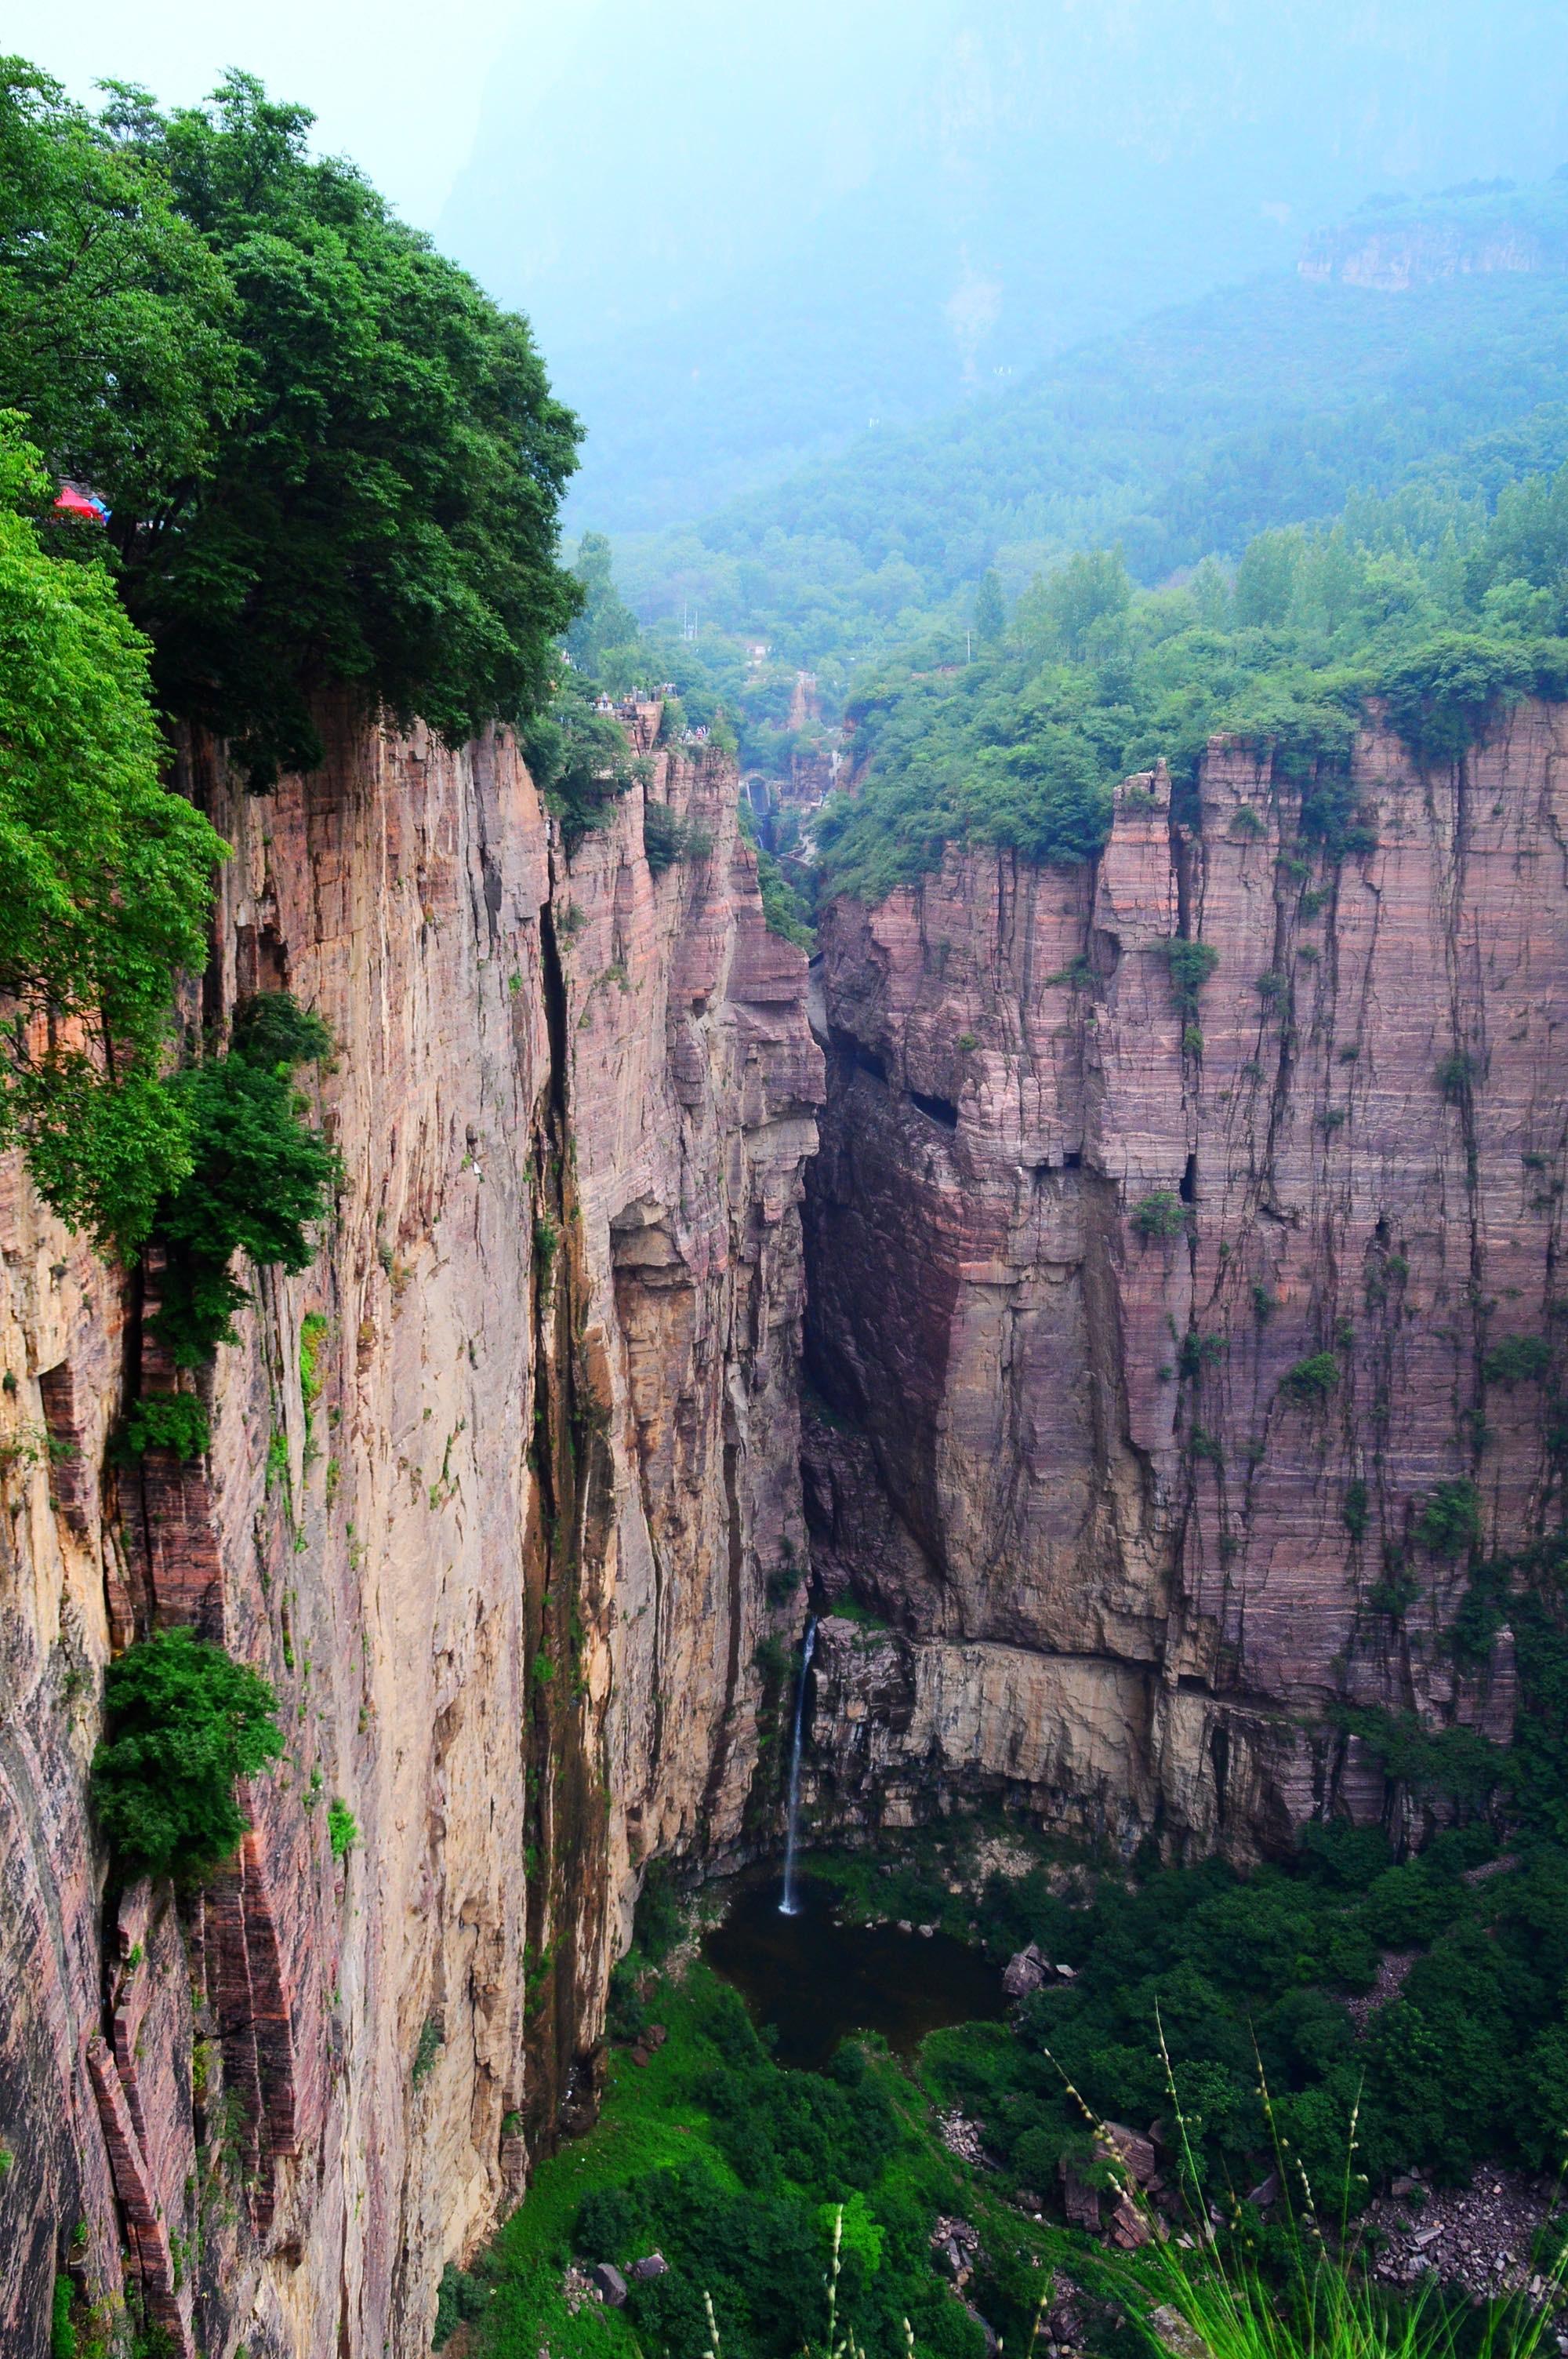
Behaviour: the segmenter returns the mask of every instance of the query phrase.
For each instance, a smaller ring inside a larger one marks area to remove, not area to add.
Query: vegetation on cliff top
[[[111,506],[108,537],[127,610],[152,638],[157,701],[169,715],[200,720],[229,739],[258,779],[320,758],[311,697],[336,681],[403,720],[417,715],[455,742],[495,717],[518,717],[539,701],[554,671],[553,638],[576,609],[576,587],[556,562],[556,506],[575,462],[577,422],[551,397],[527,329],[392,214],[351,166],[307,157],[308,111],[270,101],[253,77],[230,75],[209,107],[160,114],[146,92],[117,85],[96,117],[72,105],[49,79],[11,59],[0,68],[0,399],[25,411],[52,468],[87,482]]]
[[[315,712],[329,690],[459,740],[494,718],[524,718],[545,699],[580,592],[556,559],[556,508],[575,459],[577,423],[550,396],[526,327],[404,225],[350,166],[307,156],[309,115],[233,74],[207,107],[160,114],[146,92],[117,84],[93,114],[20,59],[0,60],[0,985],[18,1002],[0,1076],[0,1140],[19,1140],[49,1202],[103,1245],[134,1255],[157,1223],[177,1256],[168,1321],[183,1320],[188,1353],[222,1338],[237,1288],[218,1266],[235,1246],[296,1268],[330,1176],[330,1158],[300,1125],[287,1081],[243,1049],[171,1072],[176,980],[201,967],[219,838],[187,800],[160,783],[169,757],[157,723],[200,722],[225,737],[255,787],[322,756]],[[86,486],[108,509],[106,523],[61,513],[53,502],[61,477]]]
[[[827,887],[873,899],[935,864],[950,841],[997,843],[1034,860],[1066,865],[1091,855],[1106,837],[1114,782],[1163,757],[1184,786],[1211,734],[1226,731],[1272,743],[1278,766],[1305,791],[1308,826],[1334,858],[1370,844],[1349,806],[1343,766],[1363,704],[1375,695],[1419,759],[1452,758],[1503,702],[1527,693],[1568,694],[1568,469],[1504,485],[1492,512],[1448,489],[1415,488],[1388,501],[1358,500],[1331,529],[1268,532],[1247,547],[1232,579],[1206,561],[1184,586],[1138,592],[1117,552],[1082,552],[1019,598],[1003,639],[964,664],[936,644],[860,689],[847,709],[865,773],[857,792],[834,798],[816,829]]]

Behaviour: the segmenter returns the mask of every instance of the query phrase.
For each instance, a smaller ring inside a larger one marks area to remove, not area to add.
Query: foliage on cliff
[[[184,1106],[162,1079],[175,973],[201,962],[212,871],[224,848],[203,817],[160,784],[161,745],[147,699],[148,647],[128,622],[102,563],[56,564],[44,551],[36,517],[53,492],[35,452],[0,419],[0,986],[16,1003],[0,1077],[0,1142],[25,1144],[34,1173],[54,1210],[103,1239],[139,1243],[159,1193],[178,1186],[191,1167],[190,1127]]]
[[[594,684],[574,670],[568,672],[547,706],[531,718],[523,731],[522,745],[528,768],[549,810],[560,820],[569,850],[591,828],[602,824],[611,804],[633,782],[632,758],[626,733],[612,714],[598,712]]]
[[[93,1759],[92,1792],[94,1812],[124,1874],[200,1875],[231,1854],[248,1829],[232,1794],[236,1778],[253,1777],[283,1751],[274,1691],[256,1673],[182,1626],[139,1641],[108,1667],[103,1700],[108,1731]]]
[[[307,1121],[308,1103],[293,1082],[295,1067],[326,1054],[331,1038],[321,1020],[279,992],[248,1002],[236,1017],[230,1049],[183,1070],[169,1085],[188,1125],[192,1167],[180,1183],[157,1204],[153,1233],[167,1256],[155,1325],[182,1365],[197,1365],[222,1342],[233,1342],[232,1314],[248,1298],[232,1266],[242,1252],[258,1266],[303,1271],[315,1254],[310,1227],[322,1216],[340,1169],[336,1153]]]
[[[816,829],[828,886],[872,898],[938,863],[946,842],[1003,844],[1033,860],[1065,865],[1092,855],[1105,837],[1113,782],[1162,757],[1187,782],[1211,734],[1227,730],[1272,744],[1280,773],[1302,787],[1307,827],[1334,859],[1371,844],[1346,800],[1344,764],[1363,704],[1375,696],[1421,760],[1452,759],[1502,706],[1524,694],[1568,695],[1568,470],[1505,485],[1490,516],[1423,494],[1356,504],[1331,529],[1269,532],[1248,546],[1232,579],[1207,562],[1182,587],[1138,593],[1117,553],[1083,551],[1018,600],[1001,648],[956,665],[935,645],[858,691],[847,710],[865,774],[856,793],[833,799]]]
[[[311,696],[335,682],[457,741],[494,717],[517,717],[541,701],[554,670],[554,636],[572,617],[579,593],[556,562],[556,506],[575,461],[576,420],[551,397],[527,329],[401,223],[351,166],[307,157],[308,112],[269,101],[254,78],[231,75],[208,108],[160,115],[146,92],[119,87],[97,117],[71,105],[49,80],[13,59],[0,65],[0,397],[26,412],[52,467],[90,481],[113,509],[109,533],[128,611],[154,639],[157,696],[168,713],[200,720],[232,740],[257,778],[320,758]]]
[[[178,1252],[169,1316],[211,1343],[227,1332],[232,1249],[296,1268],[330,1171],[277,1077],[246,1054],[168,1072],[176,978],[202,965],[213,868],[225,848],[190,804],[160,783],[168,756],[157,719],[200,721],[228,738],[256,785],[321,755],[312,706],[329,688],[457,740],[495,718],[523,717],[548,696],[579,588],[556,563],[557,505],[575,461],[576,422],[550,396],[527,330],[399,222],[350,166],[307,156],[309,116],[233,75],[206,108],[160,115],[146,92],[116,84],[97,115],[74,105],[47,75],[0,59],[0,410],[9,403],[0,468],[0,984],[18,1005],[0,1079],[0,1143],[20,1140],[48,1201],[102,1245],[134,1255],[156,1223]],[[109,506],[107,527],[60,514],[52,503],[61,475],[87,484]]]
[[[642,614],[662,617],[688,601],[717,626],[764,636],[792,661],[825,672],[878,659],[934,623],[962,633],[984,572],[994,565],[1011,593],[1085,544],[1120,542],[1134,578],[1151,585],[1213,553],[1233,560],[1260,530],[1332,516],[1358,491],[1387,493],[1481,435],[1533,443],[1530,464],[1557,466],[1568,456],[1568,414],[1560,407],[1568,340],[1568,279],[1553,276],[1476,276],[1386,296],[1281,276],[1214,292],[1061,354],[999,399],[976,401],[903,433],[878,430],[838,456],[737,499],[693,525],[626,545],[623,588]]]

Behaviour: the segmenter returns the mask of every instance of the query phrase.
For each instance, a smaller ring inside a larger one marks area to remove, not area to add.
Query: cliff
[[[825,926],[820,1021],[830,1049],[823,1149],[809,1183],[807,1504],[818,1582],[881,1615],[883,1632],[830,1616],[819,1637],[813,1724],[819,1822],[903,1822],[961,1796],[999,1795],[1128,1850],[1152,1833],[1172,1853],[1266,1850],[1332,1804],[1376,1819],[1388,1800],[1380,1770],[1333,1719],[1340,1705],[1383,1707],[1506,1738],[1514,1705],[1508,1633],[1480,1672],[1462,1677],[1444,1636],[1464,1591],[1468,1548],[1430,1511],[1434,1498],[1502,1549],[1539,1532],[1563,1476],[1542,1373],[1563,1239],[1568,715],[1522,705],[1460,763],[1424,771],[1380,728],[1359,738],[1349,787],[1378,843],[1335,864],[1303,833],[1301,793],[1253,750],[1217,741],[1200,767],[1201,829],[1177,823],[1162,772],[1128,782],[1097,867],[1041,872],[993,849],[949,850],[940,871],[871,910],[840,900]]]
[[[1560,274],[1568,265],[1568,188],[1561,173],[1546,183],[1520,187],[1508,179],[1461,184],[1432,197],[1375,200],[1345,222],[1317,233],[1307,241],[1298,264],[1299,276],[1313,282],[1333,281],[1390,294],[1472,276]]]
[[[822,1073],[804,1020],[804,961],[764,929],[752,855],[735,831],[733,771],[652,750],[656,710],[633,719],[646,776],[569,854],[504,734],[452,754],[427,737],[335,727],[324,768],[250,799],[210,745],[189,750],[183,779],[234,848],[194,1022],[221,1027],[247,994],[283,985],[328,1019],[338,1047],[315,1092],[346,1173],[334,1220],[307,1275],[263,1278],[212,1377],[210,1457],[116,1468],[109,1448],[128,1370],[168,1380],[145,1326],[158,1273],[111,1274],[42,1212],[13,1158],[0,1166],[0,2343],[41,2353],[57,2269],[108,2320],[124,2291],[186,2352],[348,2359],[427,2349],[438,2277],[519,2193],[531,2159],[590,2105],[605,1986],[645,1853],[732,1848],[758,1767],[766,1574],[802,1546],[795,1375],[801,1305],[800,1180]],[[143,1884],[113,1895],[84,1805],[103,1661],[138,1631],[189,1621],[275,1682],[289,1754],[250,1794],[243,1853],[202,1894]],[[687,856],[654,873],[642,847],[644,800],[665,800],[687,829]],[[333,1798],[354,1813],[360,1839],[335,1860],[326,1820]]]

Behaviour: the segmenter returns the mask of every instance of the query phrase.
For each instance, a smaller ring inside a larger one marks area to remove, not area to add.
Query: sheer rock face
[[[806,1489],[818,1578],[886,1615],[886,1636],[826,1623],[814,1682],[820,1816],[904,1820],[965,1793],[1000,1793],[1129,1848],[1152,1830],[1172,1849],[1266,1849],[1334,1799],[1373,1816],[1385,1805],[1381,1775],[1329,1722],[1336,1703],[1387,1707],[1506,1737],[1512,1712],[1511,1646],[1503,1633],[1482,1676],[1461,1678],[1441,1637],[1465,1585],[1465,1552],[1434,1553],[1415,1527],[1437,1483],[1474,1481],[1484,1544],[1508,1549],[1540,1530],[1554,1484],[1542,1383],[1487,1377],[1487,1357],[1512,1337],[1562,1343],[1548,1310],[1562,1227],[1568,1001],[1568,713],[1524,705],[1463,761],[1422,772],[1393,736],[1372,730],[1357,745],[1353,780],[1379,842],[1333,868],[1300,832],[1300,798],[1250,749],[1217,743],[1202,766],[1202,832],[1173,825],[1163,773],[1129,782],[1096,872],[1035,872],[1008,854],[970,849],[872,911],[840,902],[826,926],[822,1018],[830,1050],[823,1150],[809,1182],[809,1365],[827,1414],[808,1421]],[[1218,956],[1184,1010],[1168,948],[1179,932]],[[1289,1372],[1322,1353],[1318,1390]]]
[[[230,842],[211,964],[191,1020],[221,1027],[249,992],[284,985],[327,1018],[339,1046],[328,1069],[300,1076],[344,1164],[339,1208],[308,1273],[262,1277],[211,1376],[212,1452],[196,1467],[158,1456],[115,1473],[106,1451],[129,1373],[157,1390],[173,1379],[139,1315],[157,1300],[157,1266],[122,1286],[43,1212],[12,1158],[0,1165],[0,1351],[6,1379],[0,1558],[0,2141],[16,2160],[0,2173],[0,2344],[41,2349],[57,2268],[98,2300],[129,2281],[181,2351],[358,2359],[427,2350],[438,2280],[518,2193],[530,2161],[590,2093],[605,1984],[645,1854],[734,1845],[754,1769],[764,1572],[804,1540],[796,1475],[801,1180],[822,1073],[804,1017],[804,960],[764,930],[752,855],[735,832],[733,772],[666,756],[568,856],[505,736],[466,748],[341,728],[323,770],[247,799],[208,747],[189,756],[186,779]],[[200,1896],[146,1883],[114,1895],[85,1809],[103,1662],[136,1631],[184,1620],[222,1640],[276,1684],[289,1759],[244,1797],[253,1832]],[[644,791],[708,833],[711,850],[654,875],[641,851]],[[300,1328],[310,1311],[329,1321],[307,1403]],[[342,1798],[359,1839],[334,1861],[327,1806]]]

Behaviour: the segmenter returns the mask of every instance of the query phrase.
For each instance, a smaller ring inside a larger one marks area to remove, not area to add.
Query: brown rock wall
[[[1341,1700],[1508,1731],[1513,1672],[1506,1640],[1483,1676],[1459,1680],[1442,1636],[1465,1582],[1465,1564],[1422,1547],[1415,1524],[1436,1483],[1474,1481],[1487,1547],[1510,1548],[1541,1528],[1556,1483],[1541,1385],[1487,1379],[1487,1354],[1509,1337],[1547,1338],[1562,1220],[1568,972],[1568,722],[1561,709],[1522,706],[1460,763],[1423,772],[1386,732],[1361,737],[1350,786],[1378,831],[1378,849],[1333,864],[1302,832],[1300,794],[1249,748],[1217,744],[1201,770],[1202,830],[1174,823],[1163,772],[1130,782],[1094,875],[1033,872],[1009,853],[950,852],[940,873],[871,911],[839,904],[825,929],[823,1020],[829,1043],[829,1105],[811,1187],[810,1373],[826,1401],[806,1449],[814,1561],[830,1595],[849,1587],[893,1623],[901,1728],[850,1712],[854,1661],[826,1650],[816,1718],[824,1812],[906,1814],[923,1792],[1015,1792],[1060,1822],[1243,1852],[1277,1840],[1335,1794],[1376,1813],[1383,1783],[1326,1722]],[[1181,1006],[1167,947],[1180,934],[1218,953],[1195,1011]],[[1283,1379],[1322,1352],[1335,1365],[1327,1397],[1302,1402]],[[1141,1240],[1131,1214],[1150,1196],[1181,1209],[1175,1234]]]
[[[297,1279],[265,1273],[212,1375],[209,1459],[106,1472],[124,1363],[153,1390],[174,1380],[137,1326],[137,1284],[121,1287],[42,1214],[13,1163],[0,1165],[0,1359],[18,1381],[0,1394],[0,2139],[16,2160],[0,2174],[0,2343],[40,2349],[55,2270],[71,2267],[85,2299],[118,2299],[124,2244],[135,2292],[206,2353],[338,2359],[425,2351],[443,2263],[469,2253],[592,2082],[591,2052],[640,1859],[655,1850],[733,1844],[752,1772],[763,1578],[785,1537],[801,1548],[795,1375],[802,1295],[798,1194],[822,1070],[804,1021],[804,961],[764,931],[752,857],[735,833],[733,773],[717,756],[667,757],[569,854],[504,735],[464,749],[339,724],[321,771],[247,798],[209,746],[192,750],[186,780],[233,846],[196,1021],[220,1027],[248,992],[286,985],[332,1027],[336,1055],[307,1082],[345,1181],[315,1265]],[[101,1670],[111,1648],[158,1622],[193,1622],[273,1680],[289,1753],[244,1799],[253,1832],[200,1896],[136,1886],[104,1927],[104,1869],[84,1809]],[[644,791],[702,824],[711,850],[654,876],[641,853]],[[311,1402],[301,1388],[301,1321],[325,1316]],[[359,1840],[334,1861],[326,1820],[334,1797],[353,1811]],[[645,752],[658,714],[633,716]]]

